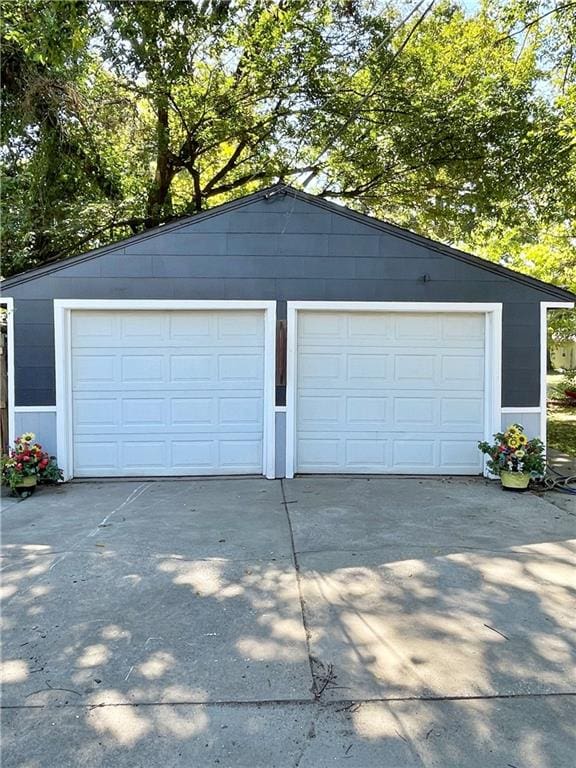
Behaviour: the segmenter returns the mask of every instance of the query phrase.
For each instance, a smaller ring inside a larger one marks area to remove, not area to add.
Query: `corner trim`
[[[58,460],[66,479],[73,477],[73,443],[71,351],[71,315],[74,310],[100,310],[117,311],[140,310],[152,311],[173,310],[260,310],[264,312],[264,371],[263,375],[264,393],[264,419],[262,472],[269,479],[275,479],[275,391],[276,301],[228,300],[173,300],[55,299],[54,307],[57,435],[57,446]]]
[[[1,296],[0,303],[6,305],[7,315],[7,397],[8,401],[7,405],[8,417],[8,444],[13,446],[16,435],[15,434],[15,367],[14,344],[14,298]]]
[[[548,309],[567,309],[574,308],[574,302],[546,302],[544,301],[540,303],[540,438],[544,444],[546,456],[547,442],[547,359],[548,337],[547,313]]]

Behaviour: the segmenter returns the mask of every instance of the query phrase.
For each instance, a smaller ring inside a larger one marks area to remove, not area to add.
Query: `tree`
[[[21,0],[9,6],[3,20],[5,90],[3,100],[4,275],[53,258],[61,258],[205,208],[281,179],[444,240],[474,242],[475,233],[489,226],[529,229],[545,215],[550,222],[561,222],[574,189],[573,146],[574,94],[561,42],[539,36],[540,25],[531,23],[529,36],[519,44],[516,33],[532,11],[523,1],[513,10],[491,2],[470,16],[446,0],[416,3],[404,18],[399,7],[333,0],[204,0],[200,2],[120,2],[116,0]],[[565,62],[542,70],[542,51]],[[543,81],[554,91],[548,96]]]

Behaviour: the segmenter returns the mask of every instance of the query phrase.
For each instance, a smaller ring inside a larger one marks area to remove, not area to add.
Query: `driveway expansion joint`
[[[8,704],[0,705],[0,710],[51,709],[86,709],[90,710],[106,708],[139,708],[187,706],[239,708],[243,707],[308,706],[312,705],[324,709],[338,707],[344,710],[365,704],[380,704],[410,702],[417,703],[487,701],[562,698],[576,698],[576,690],[568,692],[551,692],[529,693],[458,695],[434,696],[400,696],[365,698],[321,700],[317,698],[295,699],[215,700],[211,701],[193,700],[146,702],[83,703],[47,704]]]
[[[326,686],[319,686],[316,673],[314,668],[320,663],[313,655],[311,649],[311,632],[307,622],[305,601],[303,593],[301,572],[296,549],[293,528],[289,510],[289,502],[287,501],[284,483],[284,479],[280,479],[280,486],[282,495],[282,499],[287,521],[293,562],[295,570],[301,614],[302,622],[305,634],[306,649],[312,682],[311,691],[315,700],[318,700],[322,694]]]

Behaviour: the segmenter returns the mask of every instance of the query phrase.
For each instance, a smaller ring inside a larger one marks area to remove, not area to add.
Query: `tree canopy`
[[[4,7],[2,21],[2,117],[3,275],[8,275],[43,262],[72,255],[282,180],[445,241],[457,243],[490,258],[575,289],[576,213],[576,78],[575,74],[576,2],[551,3],[546,0],[485,0],[473,11],[448,0],[381,3],[374,0],[164,0],[157,2],[103,0],[15,0]]]

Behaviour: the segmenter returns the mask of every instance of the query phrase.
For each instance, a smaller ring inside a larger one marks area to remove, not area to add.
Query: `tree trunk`
[[[169,195],[172,180],[176,171],[169,145],[170,136],[169,131],[169,119],[168,98],[167,94],[163,94],[158,98],[157,107],[157,153],[155,175],[148,194],[146,213],[146,224],[148,228],[158,225],[165,217],[171,213]]]

